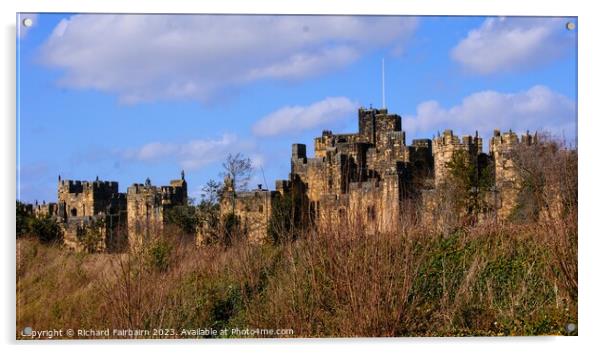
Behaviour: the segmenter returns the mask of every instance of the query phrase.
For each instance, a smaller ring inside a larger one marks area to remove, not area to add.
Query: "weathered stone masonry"
[[[335,134],[327,129],[314,139],[314,157],[309,157],[305,144],[293,144],[291,154],[291,170],[287,180],[277,180],[274,192],[260,187],[252,191],[235,192],[231,180],[227,179],[220,203],[220,212],[222,216],[232,212],[240,219],[242,228],[252,241],[261,241],[265,238],[275,198],[292,194],[301,195],[303,221],[317,227],[327,226],[332,222],[344,221],[361,223],[369,231],[392,231],[404,215],[404,199],[412,197],[422,200],[422,218],[428,221],[435,221],[437,204],[441,202],[437,192],[449,177],[448,165],[456,151],[465,151],[470,160],[477,162],[481,157],[493,164],[495,186],[486,195],[497,217],[504,219],[510,215],[516,203],[521,182],[512,158],[512,151],[519,145],[536,143],[538,138],[527,133],[520,138],[512,131],[503,133],[495,129],[489,145],[489,154],[483,154],[483,141],[479,135],[458,137],[449,129],[433,139],[417,139],[407,146],[401,117],[384,109],[360,108],[358,112],[358,133]],[[187,184],[182,171],[181,179],[172,180],[168,186],[153,186],[148,178],[144,184],[132,184],[125,193],[118,192],[118,182],[63,180],[59,177],[58,202],[32,206],[32,212],[39,217],[49,216],[57,218],[64,230],[64,244],[76,250],[101,251],[121,251],[127,248],[138,249],[162,232],[165,222],[165,212],[174,206],[187,204]],[[90,229],[95,229],[100,236],[96,244],[83,249],[82,240]]]
[[[269,216],[269,210],[273,198],[296,190],[304,195],[307,205],[308,220],[315,222],[318,227],[343,219],[347,221],[363,223],[370,230],[388,231],[395,229],[399,219],[404,216],[403,201],[408,196],[419,196],[423,201],[423,213],[430,213],[438,203],[436,191],[450,175],[447,166],[455,152],[461,150],[466,152],[472,162],[484,158],[494,164],[495,187],[488,195],[499,218],[506,218],[514,207],[520,182],[512,162],[511,150],[520,143],[529,144],[536,142],[536,138],[527,133],[520,141],[513,131],[502,134],[497,130],[491,140],[489,155],[483,153],[483,141],[479,135],[458,137],[450,129],[433,139],[418,139],[407,145],[400,115],[388,114],[387,109],[370,109],[360,108],[358,112],[358,133],[335,134],[327,130],[314,139],[314,157],[308,157],[306,144],[292,144],[290,179],[276,181],[276,191],[269,191],[261,188],[247,193],[239,193],[236,198],[235,214],[252,225],[252,239],[260,240],[265,237]],[[229,212],[232,197],[225,197],[222,201],[222,213]],[[425,219],[429,219],[428,214],[424,214]]]
[[[148,178],[144,184],[134,184],[127,189],[127,214],[128,236],[129,244],[130,248],[140,248],[160,234],[163,230],[165,219],[164,217],[165,211],[174,206],[187,204],[187,184],[184,177],[184,171],[180,179],[171,181],[169,186],[153,186]]]
[[[182,171],[181,178],[170,182],[169,186],[152,186],[149,179],[143,184],[134,184],[124,193],[118,192],[118,183],[113,181],[104,181],[97,179],[93,181],[63,180],[59,175],[57,204],[53,203],[38,205],[34,208],[34,214],[38,217],[50,216],[57,219],[63,231],[63,241],[67,247],[77,251],[97,251],[114,252],[142,246],[154,237],[159,235],[163,228],[165,211],[175,205],[187,205],[187,184]],[[85,238],[91,231],[97,236],[93,244],[87,243]]]

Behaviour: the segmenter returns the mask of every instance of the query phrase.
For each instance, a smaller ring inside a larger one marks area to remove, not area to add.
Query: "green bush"
[[[16,234],[17,238],[29,233],[31,229],[31,222],[33,218],[27,211],[26,205],[20,202],[21,201],[16,201]]]
[[[195,207],[187,205],[180,205],[166,210],[165,215],[166,222],[169,224],[172,224],[178,227],[183,232],[186,234],[195,234],[197,228],[199,224],[199,218]]]
[[[31,219],[31,223],[30,227],[31,233],[37,237],[42,243],[50,243],[58,241],[62,239],[62,231],[59,225],[56,220],[50,217],[45,217],[43,218],[35,218]]]
[[[457,202],[458,210],[461,210],[471,215],[475,215],[484,210],[486,206],[484,201],[485,191],[489,190],[493,185],[493,175],[492,166],[486,155],[482,154],[472,158],[466,150],[458,150],[453,152],[452,159],[446,165],[450,172],[450,185],[455,192],[454,198]]]
[[[161,239],[154,242],[150,248],[148,254],[149,264],[152,269],[161,272],[165,272],[169,269],[170,263],[170,259],[172,251],[172,246],[166,241]]]
[[[78,240],[85,250],[87,252],[91,253],[97,251],[101,241],[103,237],[102,231],[105,227],[104,221],[100,219],[84,227],[82,231],[79,235]]]

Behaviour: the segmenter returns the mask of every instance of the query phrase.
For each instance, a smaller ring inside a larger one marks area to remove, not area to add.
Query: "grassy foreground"
[[[40,329],[168,329],[170,334],[153,337],[191,338],[181,330],[214,329],[217,335],[201,331],[201,337],[299,337],[522,335],[565,335],[568,323],[577,324],[577,214],[569,214],[562,218],[521,224],[484,222],[443,235],[415,224],[403,227],[395,234],[366,234],[362,229],[337,226],[320,232],[310,231],[295,242],[260,245],[239,241],[227,247],[216,245],[199,248],[174,236],[160,240],[144,254],[74,254],[54,245],[46,245],[29,236],[17,239],[17,339],[25,326]],[[293,329],[285,334],[266,333],[242,334],[234,329]]]

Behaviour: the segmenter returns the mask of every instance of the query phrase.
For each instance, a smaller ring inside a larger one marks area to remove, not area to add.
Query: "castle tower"
[[[293,161],[303,160],[307,160],[306,145],[304,144],[293,144],[292,147],[292,156],[291,156]]]
[[[102,212],[106,212],[106,210],[111,204],[112,195],[118,193],[118,183],[113,181],[106,181],[96,180],[92,182],[86,181],[59,179],[58,188],[58,216],[65,220],[74,217],[87,217],[96,215]]]
[[[359,134],[364,142],[370,143],[378,147],[380,141],[383,140],[386,134],[392,132],[398,132],[402,131],[401,118],[399,115],[393,114],[388,114],[388,109],[368,109],[360,108],[358,112]]]
[[[469,157],[472,160],[476,161],[477,156],[482,152],[482,138],[478,136],[478,131],[473,138],[473,136],[463,136],[461,141],[458,136],[453,134],[453,131],[448,129],[444,131],[442,136],[438,136],[434,139],[432,144],[434,164],[435,174],[435,186],[438,186],[444,183],[449,174],[449,170],[446,165],[451,161],[455,152],[460,151],[466,151]]]
[[[184,172],[182,171],[180,179],[172,180],[168,186],[154,186],[148,178],[144,184],[134,184],[127,189],[127,217],[128,239],[130,248],[135,250],[155,239],[162,234],[165,222],[165,211],[175,206],[182,206],[187,204],[187,184],[184,178]]]
[[[169,187],[162,187],[163,193],[164,204],[177,205],[188,205],[187,192],[187,183],[185,179],[185,175],[184,170],[182,170],[180,179],[171,180]]]
[[[499,129],[495,129],[489,145],[490,153],[494,166],[495,186],[499,193],[499,200],[500,208],[497,215],[502,219],[510,216],[517,203],[518,194],[521,186],[521,182],[519,173],[516,167],[513,154],[516,148],[522,145],[528,146],[537,142],[537,136],[532,136],[528,132],[519,139],[516,133],[511,130],[502,134]]]
[[[160,234],[163,228],[163,214],[160,191],[159,188],[150,184],[150,180],[146,180],[145,184],[134,184],[127,189],[127,211],[128,241],[130,249],[138,249]]]
[[[79,251],[111,251],[118,250],[125,238],[125,230],[120,229],[125,222],[125,195],[118,192],[118,183],[113,181],[102,181],[98,177],[93,181],[66,180],[59,177],[57,190],[58,196],[55,214],[62,227],[64,244],[69,248]],[[93,244],[85,241],[84,235],[91,230],[100,236]]]

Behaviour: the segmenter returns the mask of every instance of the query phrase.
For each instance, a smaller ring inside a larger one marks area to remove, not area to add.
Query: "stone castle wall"
[[[436,208],[446,201],[438,191],[449,177],[448,165],[457,151],[465,151],[471,162],[483,160],[493,164],[495,184],[492,190],[488,190],[486,198],[501,220],[508,217],[516,204],[521,182],[514,164],[512,151],[519,145],[536,143],[537,138],[527,134],[520,139],[511,131],[503,134],[496,130],[490,141],[488,156],[482,153],[483,141],[479,135],[458,137],[450,129],[433,139],[417,139],[407,146],[400,116],[388,113],[386,109],[371,109],[360,108],[358,112],[358,133],[335,134],[327,129],[314,139],[314,156],[309,158],[305,144],[292,144],[291,169],[288,180],[277,180],[275,191],[259,188],[245,192],[234,192],[232,181],[226,180],[220,210],[222,217],[233,211],[240,221],[241,226],[252,241],[264,241],[275,197],[294,194],[302,196],[304,220],[321,227],[342,220],[363,225],[370,232],[394,230],[405,213],[402,205],[407,198],[421,197],[424,219],[445,219],[436,213]],[[126,242],[130,248],[140,248],[163,232],[165,221],[165,212],[175,206],[187,204],[187,185],[183,175],[166,186],[153,186],[148,179],[144,184],[134,184],[127,189],[127,193],[119,193],[117,182],[95,181],[59,180],[56,204],[37,205],[31,211],[38,216],[56,217],[63,225],[66,245],[81,251],[81,241],[91,227],[97,227],[101,240],[93,247],[98,251],[117,251]]]
[[[144,184],[134,184],[127,189],[127,217],[128,239],[130,249],[140,249],[151,242],[163,233],[165,222],[165,212],[175,206],[182,205],[187,205],[187,185],[182,171],[182,177],[178,180],[172,180],[169,186],[153,186],[148,178]]]
[[[132,249],[138,249],[152,240],[163,232],[163,211],[161,205],[161,191],[159,187],[153,186],[149,182],[145,184],[134,184],[127,189],[127,220],[129,240],[129,247]]]
[[[387,231],[395,229],[398,220],[404,217],[403,203],[406,198],[419,196],[422,200],[423,219],[439,222],[447,217],[459,218],[463,215],[445,215],[436,213],[443,203],[454,200],[445,200],[439,189],[449,178],[449,163],[457,151],[465,151],[470,163],[494,163],[495,185],[492,190],[483,191],[489,209],[496,210],[498,218],[508,217],[516,202],[516,191],[521,184],[513,167],[510,151],[520,143],[533,143],[533,137],[527,133],[520,142],[512,132],[501,134],[495,132],[490,144],[490,155],[483,154],[483,140],[477,135],[460,137],[455,135],[451,129],[433,139],[416,139],[408,147],[399,115],[390,115],[386,109],[370,109],[360,108],[358,112],[358,133],[333,134],[331,130],[324,130],[321,136],[314,138],[314,157],[308,157],[306,145],[293,143],[291,158],[291,172],[288,180],[276,181],[277,193],[285,194],[296,188],[302,191],[308,201],[307,211],[320,228],[341,220],[364,225],[368,231]],[[251,219],[258,217],[254,213],[258,205],[264,203],[264,199],[240,195],[245,200],[236,211],[240,217]]]
[[[360,109],[358,113],[359,133],[335,134],[325,129],[321,136],[314,139],[314,158],[308,158],[306,145],[293,143],[291,157],[291,171],[289,180],[277,182],[276,189],[281,195],[295,191],[301,191],[307,200],[306,210],[308,219],[315,220],[319,227],[336,220],[352,219],[366,225],[375,224],[374,229],[383,230],[392,229],[395,222],[391,215],[399,212],[399,205],[402,195],[407,192],[410,172],[410,157],[412,153],[422,156],[425,152],[431,152],[431,146],[428,142],[411,147],[405,145],[405,134],[401,129],[401,116],[388,114],[387,109]],[[251,210],[257,208],[248,206],[247,203],[264,203],[263,199],[250,198],[246,195],[238,194],[243,201],[235,211],[242,219],[258,217],[253,212],[239,209],[243,206]],[[231,207],[230,201],[224,198],[221,207]],[[421,158],[428,165],[429,157]],[[422,164],[421,168],[431,168]]]
[[[277,192],[262,189],[260,184],[257,189],[245,192],[237,192],[235,196],[232,189],[225,190],[221,203],[220,212],[222,219],[229,213],[233,213],[239,218],[241,230],[247,235],[249,240],[253,242],[261,242],[265,240],[267,233],[267,229],[272,211],[272,203]]]
[[[32,212],[34,216],[40,218],[57,216],[58,212],[58,207],[57,203],[50,203],[42,202],[44,203],[38,205],[37,200],[33,206],[32,211]]]
[[[125,194],[118,191],[118,183],[113,181],[102,181],[98,178],[94,181],[64,180],[59,176],[57,191],[57,203],[37,204],[32,207],[32,214],[38,217],[53,217],[58,221],[63,233],[63,241],[65,246],[76,251],[101,252],[117,252],[125,250],[129,244],[133,247],[144,244],[146,240],[160,235],[163,229],[165,210],[175,206],[187,204],[187,185],[182,171],[182,179],[172,180],[169,185],[159,187],[150,185],[150,180],[145,184],[133,184]]]

